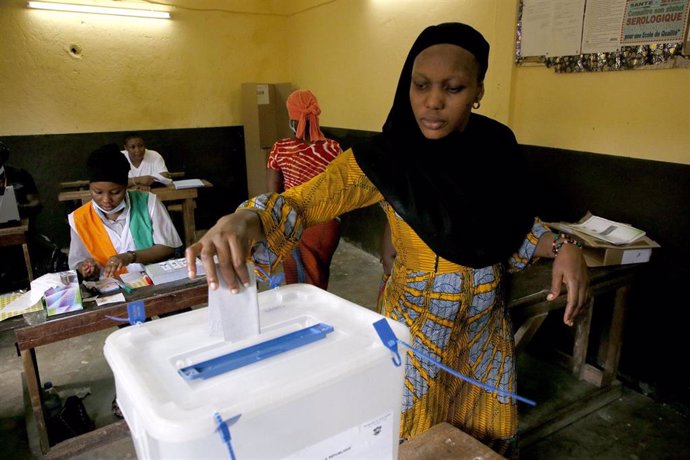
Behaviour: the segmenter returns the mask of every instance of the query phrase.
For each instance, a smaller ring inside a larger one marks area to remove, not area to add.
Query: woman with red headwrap
[[[270,153],[267,166],[267,186],[269,192],[279,193],[305,182],[325,170],[327,165],[343,151],[337,141],[326,138],[320,129],[318,116],[321,112],[317,99],[310,90],[295,90],[288,98],[286,102],[290,123],[290,128],[294,133],[293,137],[279,140],[274,145]],[[326,290],[328,286],[331,259],[337,247],[340,237],[339,218],[306,228],[299,245],[293,250],[291,255],[282,261],[287,283],[309,283]]]

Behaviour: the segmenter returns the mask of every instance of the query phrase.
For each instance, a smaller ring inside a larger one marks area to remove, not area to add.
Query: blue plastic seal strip
[[[333,332],[334,328],[326,323],[318,323],[318,324],[242,349],[196,364],[179,369],[178,373],[186,380],[207,379],[283,353],[300,347],[324,338],[328,333]]]
[[[480,387],[489,392],[495,392],[503,396],[512,398],[516,400],[521,401],[532,406],[536,406],[536,402],[518,395],[483,383],[464,375],[406,343],[398,339],[385,318],[384,318],[372,324],[385,346],[397,355],[393,358],[393,362],[396,366],[400,366],[400,358],[397,347],[398,343],[412,351],[417,356],[431,363],[457,377],[465,381]]]
[[[231,441],[231,437],[229,427],[233,425],[240,417],[240,415],[231,418],[226,421],[224,421],[218,412],[214,412],[214,416],[217,426],[217,431],[219,432],[224,443],[227,446],[231,460],[235,460],[236,458],[232,446]]]
[[[394,356],[392,359],[392,361],[397,368],[401,365],[401,357],[400,357],[397,345],[398,340],[394,333],[392,329],[385,318],[384,318],[372,324],[385,346],[393,352]]]
[[[127,322],[131,325],[139,324],[144,322],[146,318],[144,302],[142,301],[135,301],[127,304],[128,318],[122,318],[105,315],[106,318],[116,321],[121,322]]]

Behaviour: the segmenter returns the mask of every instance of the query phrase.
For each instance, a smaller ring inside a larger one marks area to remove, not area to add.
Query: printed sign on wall
[[[683,41],[688,19],[688,8],[690,4],[687,0],[627,0],[620,41],[622,45],[637,44],[651,44]]]

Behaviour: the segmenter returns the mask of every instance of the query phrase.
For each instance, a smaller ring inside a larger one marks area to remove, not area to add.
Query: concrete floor
[[[521,449],[521,459],[690,459],[690,421],[671,407],[656,403],[642,394],[623,387],[623,396],[552,434]],[[99,427],[116,421],[110,410],[114,389],[111,372],[102,354],[103,341],[115,328],[37,349],[42,381],[51,380],[62,395],[91,393],[84,400],[87,410]],[[13,332],[0,333],[0,443],[3,458],[20,460],[40,458],[32,425],[25,423],[25,407],[22,386],[21,362],[15,353]],[[525,430],[544,413],[555,413],[563,403],[590,389],[588,384],[577,382],[553,364],[528,352],[520,356],[518,362],[521,395],[537,400],[537,408],[520,407],[520,430]],[[333,261],[329,291],[363,306],[374,307],[381,269],[377,258],[342,240]],[[137,458],[129,437],[72,457],[76,459],[118,459]]]

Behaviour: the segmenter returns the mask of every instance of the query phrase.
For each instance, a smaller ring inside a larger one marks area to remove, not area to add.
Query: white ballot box
[[[397,459],[400,416],[406,359],[401,349],[402,365],[394,365],[396,356],[382,341],[372,324],[382,319],[381,315],[311,285],[292,284],[258,294],[261,334],[233,343],[209,334],[207,307],[197,310],[117,330],[106,339],[104,353],[115,377],[118,404],[130,429],[138,457],[142,459],[283,459]],[[409,343],[409,330],[398,322],[386,320],[399,340]]]

